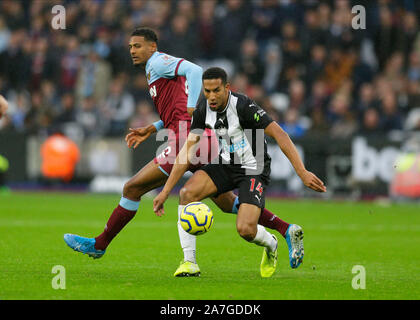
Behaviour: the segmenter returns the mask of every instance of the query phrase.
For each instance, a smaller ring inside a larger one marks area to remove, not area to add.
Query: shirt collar
[[[222,111],[221,111],[217,113],[222,113],[226,111],[230,103],[231,93],[230,89],[229,91],[229,95],[227,103],[225,107]]]
[[[148,60],[146,64],[146,69],[148,68],[151,62],[156,56],[160,54],[161,53],[157,51],[156,50]]]

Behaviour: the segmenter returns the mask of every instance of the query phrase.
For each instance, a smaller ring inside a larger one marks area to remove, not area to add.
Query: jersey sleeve
[[[192,117],[192,121],[191,125],[190,130],[191,131],[195,129],[200,129],[204,130],[206,126],[205,123],[206,116],[206,112],[205,105],[201,104],[199,104],[199,105],[194,111]]]
[[[197,65],[186,60],[182,60],[175,75],[185,76],[187,80],[188,86],[188,99],[187,108],[195,108],[200,95],[202,84],[202,75],[203,71],[201,67]]]
[[[153,70],[161,77],[166,78],[172,78],[176,76],[179,68],[180,63],[185,59],[179,58],[178,58],[165,54],[162,53],[153,60],[152,65]]]
[[[273,120],[264,109],[263,109],[254,101],[248,98],[238,109],[239,116],[245,123],[245,128],[254,129],[265,129]]]

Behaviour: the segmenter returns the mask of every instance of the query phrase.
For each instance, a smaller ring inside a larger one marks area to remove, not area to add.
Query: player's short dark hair
[[[212,67],[210,68],[209,68],[204,72],[202,76],[202,80],[217,79],[221,79],[223,84],[226,85],[227,81],[227,74],[224,69],[217,67]]]
[[[137,28],[132,32],[131,36],[142,36],[147,41],[151,41],[156,43],[157,45],[158,39],[156,34],[152,29],[146,28]]]

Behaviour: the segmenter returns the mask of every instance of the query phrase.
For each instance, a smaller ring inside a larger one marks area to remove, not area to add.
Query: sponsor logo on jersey
[[[223,138],[222,141],[222,147],[224,151],[224,152],[231,153],[235,152],[246,147],[247,143],[245,140],[246,139],[243,139],[239,142],[228,145],[226,141]]]

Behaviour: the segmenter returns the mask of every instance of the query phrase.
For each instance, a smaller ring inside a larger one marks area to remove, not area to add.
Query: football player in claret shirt
[[[153,30],[146,28],[138,28],[132,34],[128,45],[134,66],[144,66],[150,94],[161,120],[142,128],[130,129],[125,138],[128,147],[136,148],[152,134],[164,128],[170,129],[166,148],[131,178],[124,186],[121,198],[119,203],[110,216],[103,232],[95,238],[87,238],[72,234],[65,234],[64,239],[68,246],[77,251],[95,258],[102,257],[111,241],[135,215],[140,206],[141,196],[150,191],[164,185],[171,171],[177,155],[187,136],[191,125],[191,116],[195,109],[201,91],[202,79],[202,68],[184,59],[171,56],[157,50],[157,37]],[[181,244],[184,254],[184,258],[174,275],[179,276],[199,276],[200,270],[195,259],[196,245],[196,237],[185,232],[179,223],[178,216],[178,230]],[[258,223],[264,226],[278,231],[285,237],[288,224],[266,209],[262,209]],[[237,213],[239,202],[238,197],[232,192],[227,192],[211,199],[225,212]],[[192,172],[204,164],[210,162],[212,153],[217,156],[218,146],[216,137],[211,130],[206,130],[204,145],[213,148],[208,153],[208,159],[188,168]]]
[[[265,230],[258,222],[261,210],[265,205],[265,190],[269,182],[271,159],[267,152],[267,146],[264,136],[266,134],[274,139],[280,148],[288,158],[304,185],[318,192],[325,192],[326,188],[321,180],[311,172],[307,171],[293,143],[289,137],[271,117],[251,99],[244,95],[232,92],[227,81],[226,72],[220,68],[209,68],[203,75],[203,89],[206,99],[201,101],[194,113],[190,132],[187,140],[180,152],[170,175],[162,191],[154,200],[154,211],[158,214],[163,214],[163,205],[172,189],[186,171],[190,162],[193,158],[195,146],[200,140],[205,127],[215,129],[222,145],[218,161],[206,165],[197,170],[180,191],[180,204],[178,210],[182,212],[185,205],[195,201],[199,201],[210,196],[214,197],[238,188],[240,206],[237,214],[236,227],[241,237],[248,241],[264,247],[263,256],[260,269],[262,277],[269,277],[275,272],[277,261],[277,238]],[[303,230],[299,225],[291,224],[288,228],[286,234],[286,240],[289,250],[289,258],[292,268],[298,267],[301,263],[304,255],[303,242]],[[180,162],[183,158],[189,161]]]

